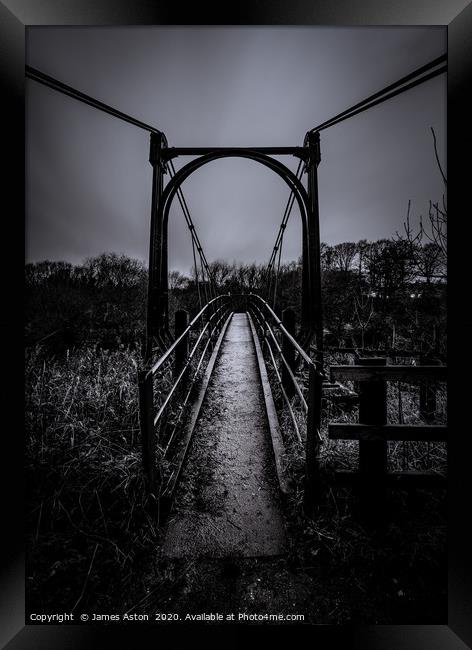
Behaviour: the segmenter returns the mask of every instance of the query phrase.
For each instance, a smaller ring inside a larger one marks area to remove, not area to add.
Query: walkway
[[[280,555],[285,552],[286,538],[275,475],[273,455],[253,339],[247,315],[236,312],[228,326],[194,433],[194,438],[165,533],[163,548],[165,556],[179,558],[202,557],[247,557]]]

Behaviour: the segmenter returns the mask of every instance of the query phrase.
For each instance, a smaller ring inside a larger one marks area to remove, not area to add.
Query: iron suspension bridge
[[[305,502],[309,509],[316,503],[321,487],[318,459],[320,447],[322,402],[345,381],[358,381],[359,425],[329,425],[329,435],[334,439],[359,439],[360,472],[342,476],[341,480],[361,483],[364,494],[377,508],[379,495],[387,484],[443,485],[440,477],[403,473],[401,477],[387,472],[387,440],[447,440],[447,427],[431,424],[419,426],[386,425],[386,381],[426,382],[425,400],[431,400],[431,383],[445,380],[445,367],[432,364],[417,366],[387,366],[385,359],[362,360],[355,366],[325,367],[323,349],[318,183],[317,169],[321,161],[320,133],[446,72],[448,59],[444,54],[306,132],[302,147],[171,147],[162,131],[122,112],[30,66],[25,67],[27,78],[150,133],[149,161],[153,170],[150,229],[146,338],[144,367],[139,371],[139,386],[143,465],[149,493],[168,510],[171,506],[209,384],[230,327],[237,322],[248,334],[254,347],[279,484],[283,492],[289,489],[282,462],[284,438],[273,394],[274,389],[285,406],[295,442],[304,450],[306,479]],[[183,182],[198,169],[210,162],[229,157],[247,158],[265,166],[280,176],[288,187],[288,198],[268,263],[265,294],[221,295],[214,278],[182,189]],[[191,240],[200,311],[189,321],[186,312],[177,312],[173,336],[169,327],[168,226],[170,209],[175,198],[180,205]],[[302,223],[301,323],[297,331],[293,312],[276,313],[276,300],[284,235],[295,201],[298,206]],[[296,173],[276,158],[288,156],[299,159]],[[158,462],[170,458],[172,471],[164,476]],[[173,162],[178,157],[191,158],[177,172]],[[241,313],[246,315],[247,323],[234,318]]]

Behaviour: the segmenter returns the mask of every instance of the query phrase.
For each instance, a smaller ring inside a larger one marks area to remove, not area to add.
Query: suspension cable
[[[192,250],[194,263],[195,279],[197,289],[199,305],[200,309],[202,308],[202,304],[200,288],[198,271],[196,259],[195,249],[195,245],[193,237],[192,238]]]
[[[208,288],[209,280],[205,280],[204,268],[202,262],[202,258],[200,255],[200,267],[202,278],[203,285],[203,289],[205,296],[205,301],[208,302],[209,300]]]
[[[309,132],[320,131],[336,124],[392,98],[447,71],[447,55],[445,54],[419,68],[361,101],[310,130]],[[446,64],[425,75],[423,74],[433,69],[443,62]],[[407,84],[412,79],[411,83]]]
[[[274,289],[273,301],[272,308],[275,309],[277,294],[278,280],[280,269],[281,262],[281,258],[283,243],[283,233],[280,240],[280,242],[278,260],[277,269],[275,274]]]
[[[91,106],[99,110],[147,131],[153,133],[163,135],[163,133],[157,129],[102,102],[60,81],[28,65],[25,67],[26,77],[71,97],[81,102]]]
[[[200,265],[202,268],[202,278],[204,282],[203,268],[202,263],[202,257],[203,251],[202,249],[195,231],[195,227],[191,219],[190,214],[186,208],[186,205],[184,204],[183,197],[177,191],[177,196],[189,230],[191,235],[192,247],[194,262],[195,271],[197,284],[199,283],[198,274],[198,268],[196,259],[195,248],[197,249],[199,256],[200,261]]]
[[[275,304],[275,296],[277,289],[277,283],[281,260],[281,252],[283,244],[283,239],[288,219],[290,215],[294,202],[295,197],[293,194],[290,198],[292,203],[287,204],[290,206],[284,215],[283,220],[279,228],[279,232],[277,236],[276,243],[273,249],[270,261],[268,267],[268,274],[269,280],[268,293],[269,297],[272,286],[272,282],[274,281],[274,297],[273,304]],[[278,261],[277,270],[274,278],[273,268],[278,255]]]
[[[292,189],[285,209],[282,221],[271,256],[269,263],[269,265],[273,265],[277,254],[278,248],[279,243],[291,212],[295,199],[295,195]],[[300,161],[297,168],[296,174],[297,180],[301,179],[303,173],[302,166],[304,161]]]
[[[207,273],[208,280],[213,289],[212,282],[212,278],[206,258],[198,236],[187,205],[181,189],[177,193],[178,199],[192,237],[192,245],[197,249],[200,261],[201,272],[205,290],[205,294],[207,297],[207,292],[204,269]],[[214,292],[216,296],[216,291],[214,291]]]
[[[310,132],[320,131],[334,125],[398,95],[447,71],[447,64],[437,67],[448,60],[445,54],[424,65],[381,90],[371,95],[360,102],[343,111],[330,119],[313,128]],[[273,304],[275,306],[278,275],[280,268],[284,231],[293,206],[295,196],[293,190],[290,194],[283,218],[269,262],[267,270],[268,286],[267,292],[270,297],[273,279],[273,268],[278,257],[277,269],[274,281],[275,285],[274,290]],[[299,172],[302,165],[301,159],[296,174],[299,178]],[[433,70],[428,74],[424,74],[430,70]]]
[[[204,274],[203,269],[206,272],[210,286],[215,296],[216,294],[216,285],[203,249],[194,224],[186,201],[182,190],[179,187],[177,191],[177,196],[187,224],[192,236],[192,240],[196,246],[200,259],[203,280],[204,278]],[[172,161],[172,159],[169,163],[171,173],[171,177],[175,175],[176,171]]]
[[[267,269],[268,287],[267,291],[269,296],[272,287],[273,275],[273,267],[277,258],[277,254],[281,248],[285,229],[295,201],[295,194],[292,189],[289,196],[284,212],[283,217],[272,252]],[[297,181],[301,179],[303,172],[302,166],[304,161],[300,160],[296,172]],[[280,252],[279,255],[279,263],[278,268],[280,268]],[[277,283],[276,278],[274,283]]]
[[[118,110],[44,73],[30,66],[26,66],[26,76],[54,90],[62,93],[74,99],[136,126],[149,132],[161,135],[167,145],[167,140],[162,132],[157,129]],[[209,300],[208,287],[205,281],[204,271],[206,271],[209,283],[215,297],[216,295],[216,287],[205,255],[191,218],[190,213],[181,188],[179,188],[177,193],[180,204],[192,236],[192,247],[200,308],[202,304],[200,288],[199,275],[195,251],[195,246],[199,254],[202,277],[204,284],[204,289],[207,303]],[[173,172],[175,175],[175,169],[171,160],[170,164]]]

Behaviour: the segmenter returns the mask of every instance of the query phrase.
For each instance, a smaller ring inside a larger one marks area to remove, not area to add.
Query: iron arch
[[[160,310],[165,326],[167,325],[168,279],[168,223],[171,204],[183,182],[194,172],[208,163],[221,158],[234,157],[247,158],[264,165],[279,175],[294,193],[299,208],[302,221],[302,322],[305,327],[310,328],[310,309],[314,286],[314,262],[311,258],[310,252],[312,248],[310,242],[312,235],[310,226],[311,204],[308,194],[301,182],[287,166],[265,154],[253,150],[227,149],[223,152],[217,151],[202,155],[183,166],[167,184],[161,195],[157,211],[157,220],[159,225],[157,231],[157,248],[160,254],[159,273],[159,283],[161,287]]]

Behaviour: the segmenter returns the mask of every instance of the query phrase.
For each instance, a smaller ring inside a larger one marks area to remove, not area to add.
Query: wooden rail
[[[375,425],[342,423],[329,423],[328,428],[329,438],[339,440],[373,440],[382,439],[390,441],[447,441],[448,437],[448,429],[446,425],[415,425],[399,424]]]
[[[425,383],[429,392],[434,391],[433,382],[445,382],[447,374],[447,367],[436,365],[412,366],[388,366],[385,358],[360,358],[357,365],[349,366],[331,366],[330,375],[332,380],[345,380],[358,382],[359,401],[359,423],[328,423],[328,438],[335,440],[359,440],[359,468],[357,472],[335,472],[336,483],[357,485],[361,500],[361,511],[368,518],[377,517],[385,505],[385,488],[445,488],[446,484],[445,476],[432,472],[387,472],[387,441],[422,441],[447,442],[448,436],[447,426],[430,424],[411,425],[399,424],[387,424],[387,381],[399,381],[407,383]],[[435,397],[429,396],[429,403],[435,405]],[[429,413],[429,419],[434,414]]]
[[[445,489],[447,485],[447,480],[445,476],[441,474],[433,472],[409,471],[403,471],[399,472],[389,472],[382,478],[381,489],[387,488],[394,489]],[[359,472],[353,471],[338,471],[335,475],[336,484],[340,486],[347,486],[361,488],[363,485],[363,478]],[[377,517],[378,511],[368,507],[369,501],[364,501],[364,514],[370,519]],[[367,498],[373,494],[378,487],[372,484],[367,486]]]
[[[330,376],[332,381],[340,380],[349,381],[364,381],[378,379],[388,381],[401,381],[407,383],[414,383],[432,379],[438,381],[446,382],[447,372],[447,366],[425,365],[421,366],[405,365],[378,366],[367,363],[373,359],[366,359],[366,365],[349,365],[331,366],[330,371]]]
[[[359,357],[368,356],[395,358],[405,358],[409,357],[414,358],[420,358],[427,356],[426,353],[420,350],[410,350],[391,348],[378,349],[360,348],[349,347],[327,346],[325,344],[324,353],[338,353],[355,355]],[[446,362],[446,355],[438,352],[435,352],[431,354],[442,362]]]

